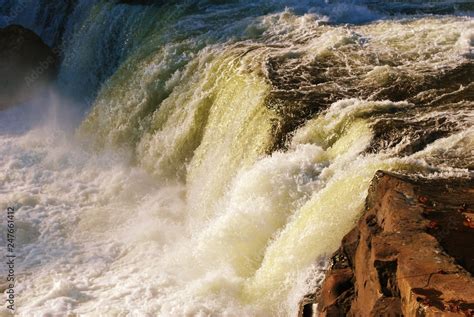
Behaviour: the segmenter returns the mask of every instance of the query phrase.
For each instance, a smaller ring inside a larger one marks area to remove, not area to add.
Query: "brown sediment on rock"
[[[305,297],[300,306],[300,316],[313,316],[317,307],[320,316],[474,316],[474,279],[472,275],[474,267],[474,229],[473,220],[474,198],[474,179],[416,179],[381,171],[377,172],[370,188],[365,211],[354,229],[345,236],[338,251],[332,257],[332,264],[320,289],[316,292]]]
[[[0,110],[31,99],[37,91],[47,83],[53,80],[57,74],[59,58],[57,52],[44,43],[40,37],[30,30],[18,25],[11,25],[4,28],[0,28]]]

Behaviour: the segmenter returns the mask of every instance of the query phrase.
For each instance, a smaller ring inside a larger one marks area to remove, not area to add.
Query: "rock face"
[[[56,52],[49,47],[33,32],[21,26],[15,25],[11,25],[4,28],[0,28],[0,110],[4,109],[15,104],[25,101],[32,97],[42,86],[55,78],[58,66],[58,58]]]
[[[355,228],[344,237],[340,249],[333,254],[331,267],[320,290],[307,296],[301,303],[300,316],[313,316],[317,307],[320,316],[474,316],[474,251],[474,179],[424,180],[414,180],[406,177],[379,171],[373,180],[366,204],[366,210]]]

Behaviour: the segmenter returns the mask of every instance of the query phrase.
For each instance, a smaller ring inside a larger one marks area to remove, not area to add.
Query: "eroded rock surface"
[[[474,243],[474,179],[429,180],[415,179],[379,171],[374,178],[367,200],[365,212],[354,229],[344,237],[339,250],[333,255],[331,267],[321,288],[314,294],[309,294],[302,302],[300,316],[312,316],[317,306],[320,316],[474,316],[474,252],[472,252]]]

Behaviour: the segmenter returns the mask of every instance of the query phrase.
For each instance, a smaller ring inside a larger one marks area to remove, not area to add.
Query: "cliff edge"
[[[0,28],[0,111],[16,104],[24,102],[34,98],[36,94],[47,84],[53,81],[56,77],[59,65],[59,49],[53,49],[46,45],[40,37],[32,31],[19,25],[10,25],[4,28]]]
[[[300,316],[310,316],[317,315],[316,309],[320,316],[474,316],[474,216],[474,179],[453,179],[443,180],[413,179],[400,175],[379,171],[375,176],[367,197],[366,210],[353,230],[345,236],[338,251],[333,254],[331,264],[321,288],[313,294],[309,294],[301,301]]]

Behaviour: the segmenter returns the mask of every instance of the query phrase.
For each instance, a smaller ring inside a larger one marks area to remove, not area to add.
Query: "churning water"
[[[371,178],[378,169],[422,174],[428,177],[468,176],[474,167],[474,26],[472,1],[254,1],[176,1],[153,5],[132,5],[109,1],[24,1],[0,0],[0,25],[19,23],[35,30],[49,44],[61,48],[63,58],[58,81],[42,98],[0,113],[0,209],[16,206],[17,246],[16,272],[17,314],[23,316],[294,316],[301,297],[320,282],[327,255],[334,251],[360,215]],[[0,240],[5,244],[6,226],[2,223]]]

